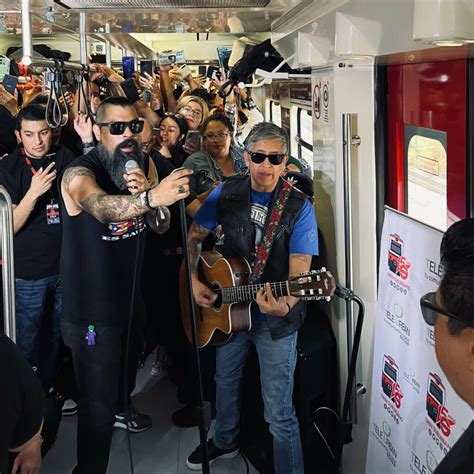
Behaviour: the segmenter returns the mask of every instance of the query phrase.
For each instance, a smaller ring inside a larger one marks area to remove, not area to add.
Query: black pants
[[[132,327],[130,342],[128,362],[128,378],[124,380],[124,361],[127,333],[119,327],[96,327],[96,344],[88,347],[86,338],[87,330],[87,325],[77,325],[63,320],[61,325],[64,342],[71,348],[76,377],[80,392],[77,439],[77,455],[78,463],[73,472],[77,474],[105,474],[107,467],[114,423],[116,413],[124,410],[124,382],[127,382],[127,393],[128,397],[134,388],[139,357],[143,346],[143,340],[136,326]]]

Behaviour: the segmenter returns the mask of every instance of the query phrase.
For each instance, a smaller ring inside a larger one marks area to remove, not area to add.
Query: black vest
[[[132,287],[135,286],[134,303],[134,317],[141,316],[142,302],[140,288],[140,284],[146,226],[144,216],[124,221],[106,224],[100,222],[85,210],[76,216],[69,216],[63,204],[62,214],[63,220],[63,236],[60,267],[63,296],[63,316],[65,320],[82,325],[94,324],[98,326],[120,326],[125,329],[128,325],[132,295]],[[97,150],[93,150],[87,155],[77,159],[70,165],[86,167],[94,173],[97,183],[106,193],[113,195],[122,194],[116,187],[101,162]]]
[[[234,176],[225,180],[218,202],[218,222],[222,225],[225,238],[218,250],[226,257],[245,257],[250,263],[253,257],[255,236],[255,230],[250,219],[250,176]],[[299,215],[307,197],[295,188],[293,188],[283,211],[264,272],[260,281],[269,282],[287,280],[289,271],[289,241],[295,221]],[[278,339],[293,333],[299,329],[304,319],[306,307],[305,301],[299,300],[286,317],[265,316],[272,338]],[[273,194],[268,213],[267,220],[269,219],[273,205],[284,180],[280,179]]]

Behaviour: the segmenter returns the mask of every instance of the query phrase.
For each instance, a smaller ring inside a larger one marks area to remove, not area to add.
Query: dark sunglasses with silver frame
[[[441,307],[436,303],[436,292],[430,292],[423,295],[420,299],[420,305],[423,317],[426,323],[431,326],[434,326],[438,314],[442,314],[447,316],[455,320],[463,322],[468,322],[463,318],[453,314]]]
[[[269,154],[257,152],[253,152],[249,150],[246,150],[250,157],[253,163],[259,164],[264,162],[266,158],[268,158],[270,163],[275,166],[280,165],[285,157],[287,155],[283,153],[281,154]]]
[[[144,121],[137,119],[128,122],[116,121],[118,122],[100,123],[96,124],[101,127],[107,126],[111,135],[119,135],[124,133],[127,127],[129,128],[132,133],[136,134],[141,133],[144,127]]]

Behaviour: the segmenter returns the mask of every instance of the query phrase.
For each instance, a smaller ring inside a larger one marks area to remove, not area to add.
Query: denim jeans
[[[26,356],[31,365],[36,368],[45,392],[54,385],[58,364],[58,354],[61,341],[60,320],[62,309],[62,295],[59,275],[36,280],[28,280],[16,279],[16,326],[17,346]]]
[[[296,363],[296,347],[297,333],[272,341],[266,321],[260,321],[253,316],[251,331],[237,333],[231,341],[217,349],[216,376],[217,396],[216,405],[217,411],[214,440],[216,447],[223,449],[231,449],[237,445],[239,430],[240,406],[240,384],[247,354],[251,343],[255,344],[259,360],[262,394],[264,405],[264,416],[273,437],[273,445],[275,469],[275,474],[304,474],[304,468],[299,428],[292,399],[294,374]]]

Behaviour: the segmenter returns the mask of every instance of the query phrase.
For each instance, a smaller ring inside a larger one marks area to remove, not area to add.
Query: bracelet
[[[287,315],[291,312],[292,308],[289,304],[290,303],[287,303],[288,308],[288,312]]]
[[[88,142],[82,142],[82,144],[83,148],[93,148],[95,147],[95,143],[92,141]]]
[[[145,191],[144,199],[145,203],[149,209],[154,209],[151,205],[150,201],[150,197],[149,193],[151,192],[151,188],[150,188]]]

